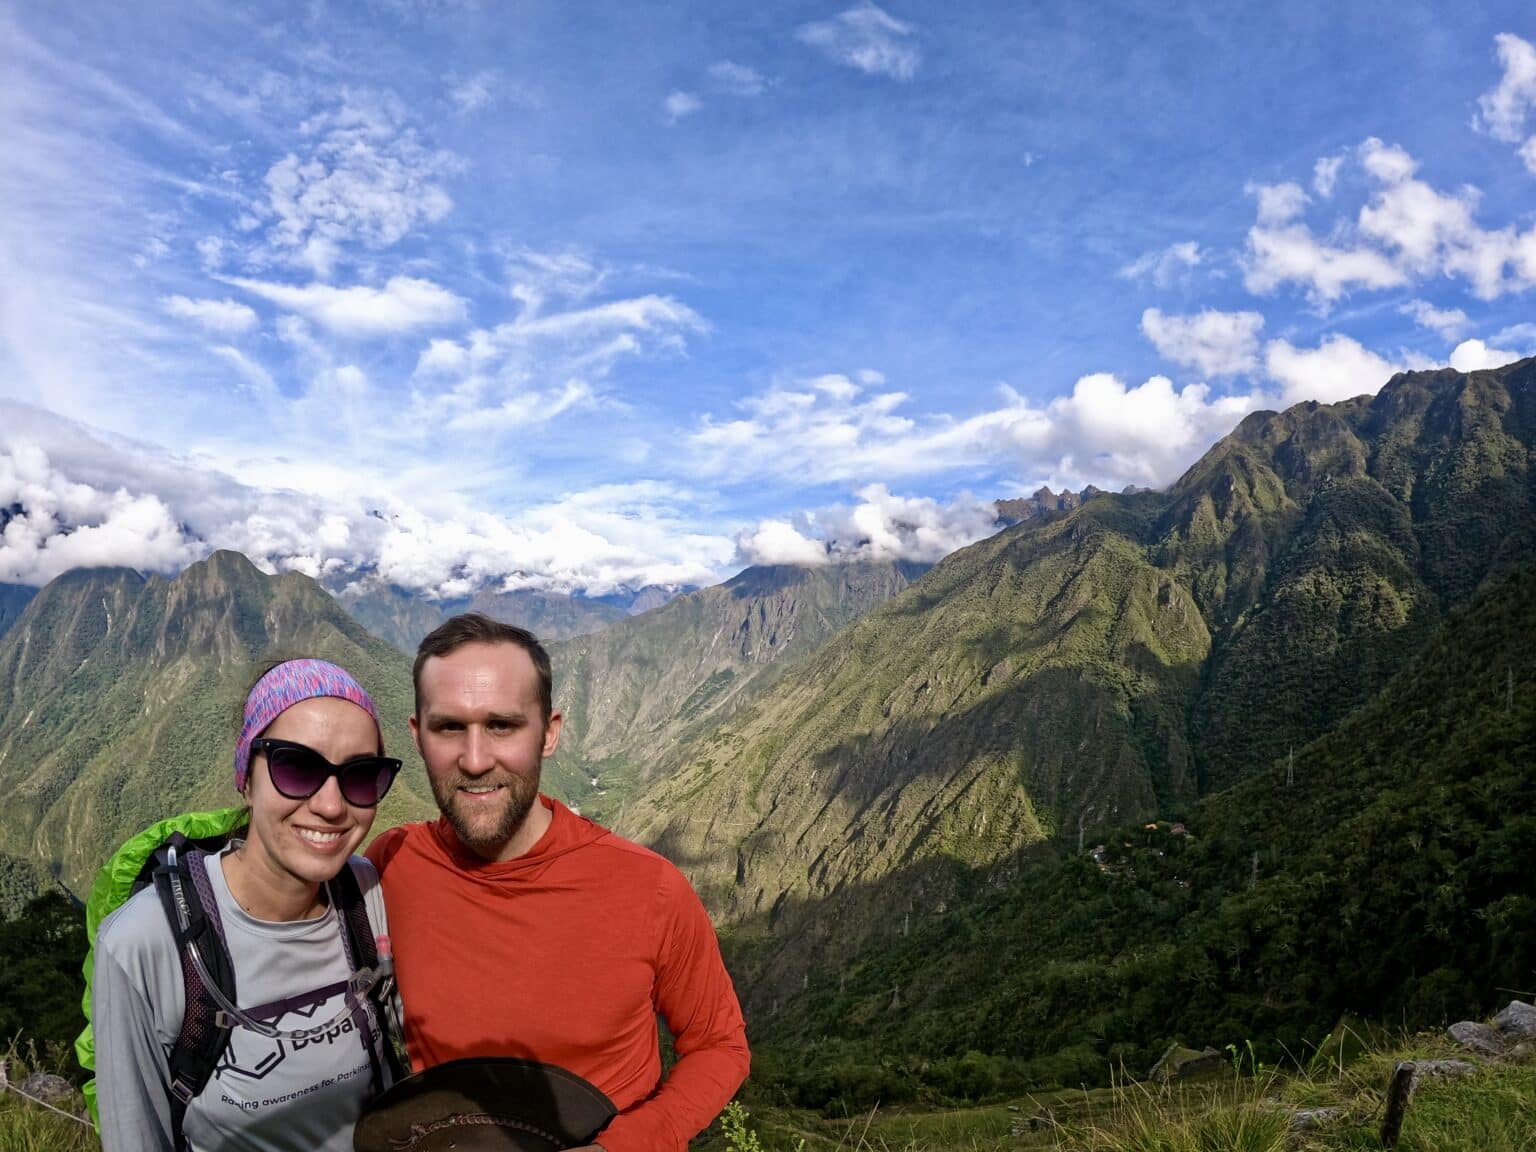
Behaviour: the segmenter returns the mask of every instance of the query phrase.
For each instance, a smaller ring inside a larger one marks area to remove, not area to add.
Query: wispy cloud
[[[448,94],[450,99],[461,113],[469,114],[480,110],[490,105],[494,99],[499,80],[499,74],[491,69],[478,72],[467,78],[455,80],[451,79]]]
[[[817,378],[795,387],[778,387],[740,402],[744,415],[728,421],[706,416],[690,436],[691,465],[702,474],[734,485],[755,484],[766,478],[801,484],[888,482],[933,475],[1001,472],[1080,485],[1089,481],[1108,486],[1167,484],[1219,435],[1260,402],[1256,396],[1214,396],[1203,383],[1177,389],[1161,375],[1130,389],[1109,373],[1079,378],[1071,393],[1038,406],[1005,387],[1001,406],[959,420],[947,415],[920,417],[901,414],[910,398],[902,392],[865,390],[882,382],[877,375],[857,383],[842,374]]]
[[[1147,252],[1132,263],[1123,266],[1116,272],[1119,278],[1134,280],[1148,280],[1159,288],[1166,288],[1179,281],[1188,277],[1191,271],[1203,263],[1205,256],[1197,242],[1187,241],[1171,245],[1166,248]]]
[[[301,286],[239,277],[226,277],[225,282],[311,321],[336,334],[349,337],[380,336],[459,323],[467,317],[467,303],[452,292],[428,280],[395,275],[381,288],[358,285],[344,288],[316,282]]]
[[[1150,308],[1143,313],[1141,325],[1143,331],[1165,359],[1196,370],[1208,377],[1234,376],[1253,371],[1258,366],[1259,334],[1264,325],[1264,317],[1255,311],[1225,312],[1209,310],[1190,316],[1166,315],[1156,308]]]
[[[753,97],[759,95],[765,90],[766,84],[764,77],[755,69],[730,60],[721,60],[711,65],[708,70],[709,77],[716,89],[727,94],[744,97]]]
[[[258,317],[250,307],[233,300],[191,299],[179,294],[161,298],[162,309],[169,315],[190,320],[210,332],[227,335],[248,331],[258,323]]]
[[[915,77],[923,58],[914,41],[913,25],[895,18],[871,2],[846,10],[831,19],[803,24],[795,33],[800,41],[817,49],[836,62],[868,74],[885,76],[902,81],[909,81]]]
[[[686,91],[674,90],[663,100],[663,106],[668,122],[675,123],[700,111],[704,106],[702,100],[695,95]]]
[[[1536,45],[1510,33],[1496,36],[1496,49],[1503,71],[1499,84],[1479,98],[1479,114],[1474,123],[1497,140],[1520,145],[1520,154],[1528,169],[1536,175],[1536,133],[1527,137],[1527,119],[1536,109]]]
[[[1455,340],[1469,326],[1469,318],[1462,309],[1439,309],[1427,301],[1416,299],[1401,306],[1399,312],[1412,318],[1418,326],[1435,332],[1448,340]]]

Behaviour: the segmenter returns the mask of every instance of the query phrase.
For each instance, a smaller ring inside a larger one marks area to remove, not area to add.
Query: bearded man
[[[555,1064],[588,1080],[609,1098],[618,1113],[587,1148],[614,1152],[684,1152],[688,1141],[716,1117],[746,1077],[749,1061],[743,1018],[706,911],[684,875],[662,857],[603,828],[539,791],[541,762],[558,747],[562,717],[554,708],[549,654],[531,633],[477,613],[454,616],[422,640],[414,665],[415,712],[409,723],[443,818],[389,830],[368,851],[381,876],[412,1064],[418,1070],[461,1058],[514,1056]],[[673,1038],[678,1060],[664,1079],[659,1052],[658,1012]]]

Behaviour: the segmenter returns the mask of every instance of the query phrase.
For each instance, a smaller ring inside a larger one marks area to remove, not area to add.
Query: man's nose
[[[489,771],[494,767],[495,761],[490,739],[483,729],[478,726],[469,726],[460,767],[466,774],[479,775]]]

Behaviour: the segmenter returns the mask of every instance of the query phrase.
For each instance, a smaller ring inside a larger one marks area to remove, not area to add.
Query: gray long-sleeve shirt
[[[179,955],[158,895],[151,887],[134,895],[104,921],[97,936],[92,991],[99,1111],[104,1152],[173,1152],[167,1056],[179,1033],[185,1008]],[[246,1150],[253,1152],[351,1152],[353,1127],[371,1087],[370,1063],[360,1034],[349,1015],[313,1040],[268,1039],[237,1024],[212,1079],[188,1109],[183,1128],[193,1151]],[[253,1017],[291,1031],[334,1019],[346,1004],[341,988],[351,975],[335,910],[312,920],[284,923],[263,922],[246,914],[231,896],[217,855],[205,858],[235,971],[238,1004]],[[375,933],[386,932],[385,912],[374,867],[362,857],[351,858]],[[318,1002],[296,1007],[292,1001],[318,998]]]

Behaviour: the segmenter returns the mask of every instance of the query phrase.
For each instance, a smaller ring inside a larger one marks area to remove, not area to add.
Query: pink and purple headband
[[[372,717],[379,732],[381,754],[383,750],[383,738],[375,706],[370,696],[348,672],[336,665],[320,659],[296,659],[281,663],[262,676],[252,688],[245,702],[243,722],[235,754],[235,784],[237,791],[244,792],[249,773],[252,742],[283,712],[302,700],[320,697],[333,697],[347,700],[361,707]]]

